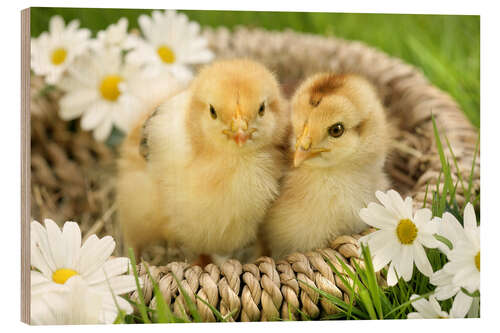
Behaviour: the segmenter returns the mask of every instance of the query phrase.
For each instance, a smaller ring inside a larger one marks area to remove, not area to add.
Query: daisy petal
[[[407,318],[408,319],[424,319],[424,317],[420,314],[417,312],[411,312],[413,313],[408,313]]]
[[[477,223],[475,214],[474,209],[471,203],[467,203],[467,204],[464,210],[464,229],[467,231],[472,230],[477,228]]]
[[[438,286],[441,285],[451,284],[452,278],[453,276],[448,273],[443,269],[436,271],[431,277],[430,275],[430,280],[431,284]]]
[[[415,264],[420,272],[425,275],[429,277],[433,274],[432,267],[429,261],[425,251],[421,245],[416,243],[413,247],[413,257],[415,261]]]
[[[62,17],[58,15],[56,15],[52,17],[49,22],[49,32],[52,34],[61,34],[64,30],[65,25],[64,21]]]
[[[432,318],[437,318],[436,314],[431,307],[429,303],[425,298],[422,298],[415,301],[412,301],[411,306],[416,310],[422,315],[422,317],[427,319]],[[418,295],[412,295],[409,299],[413,300],[417,298],[421,296]]]
[[[460,287],[455,286],[451,284],[447,285],[440,286],[435,289],[434,296],[439,300],[446,300],[451,298],[457,294],[458,291],[459,293]]]
[[[99,240],[97,237],[93,238],[93,234],[83,245],[81,249],[81,262],[83,259],[87,259],[84,263],[81,273],[84,278],[88,277],[103,265],[110,256],[114,250],[116,244],[112,237],[106,236]]]
[[[65,251],[65,262],[64,266],[68,268],[76,267],[76,261],[78,260],[80,247],[81,247],[81,232],[79,227],[77,223],[73,222],[66,222],[63,227],[62,237],[63,239]]]
[[[442,223],[438,223],[439,227],[438,230],[438,234],[442,235],[452,242],[452,244],[456,244],[463,239],[463,228],[459,221],[457,220],[455,216],[448,212],[444,212],[441,222]]]
[[[46,229],[37,221],[33,221],[31,224],[31,265],[41,271],[48,278],[52,277],[52,272],[56,270],[56,266],[50,250],[50,248],[47,237]]]
[[[404,207],[405,215],[411,217],[413,214],[413,201],[411,197],[406,197],[404,201]]]
[[[423,208],[416,211],[414,217],[414,223],[418,226],[416,227],[421,227],[421,226],[426,224],[430,222],[432,217],[432,213],[431,210],[426,208]]]
[[[81,127],[85,130],[91,130],[97,127],[101,122],[107,114],[106,109],[104,102],[99,102],[88,108],[82,117],[81,122]]]
[[[467,266],[456,272],[456,273],[453,277],[452,283],[456,285],[466,286],[464,284],[464,280],[470,275],[475,273],[475,267],[473,266]]]
[[[441,306],[440,305],[434,296],[430,295],[432,296],[429,296],[429,306],[433,309],[434,313],[438,314],[442,312],[441,310]]]
[[[54,260],[55,265],[57,269],[64,268],[65,264],[65,250],[63,246],[63,242],[62,233],[60,229],[57,224],[53,221],[49,219],[45,219],[44,222],[47,232],[47,236],[49,243],[51,253]]]
[[[393,227],[397,221],[397,217],[388,210],[378,204],[374,203],[370,203],[366,208],[362,208],[359,213],[362,220],[369,225],[379,229],[383,229]]]
[[[102,267],[102,269],[100,269],[85,278],[89,284],[95,284],[100,283],[106,280],[106,276],[109,280],[109,278],[126,273],[129,269],[130,265],[130,259],[124,257],[120,258],[114,258],[107,261],[105,263]]]
[[[391,263],[388,269],[387,280],[388,287],[389,286],[394,286],[398,281],[394,267],[394,262],[391,262]]]
[[[392,260],[395,256],[399,255],[401,250],[401,246],[399,243],[392,240],[387,240],[386,246],[376,252],[372,260],[375,271],[379,271],[388,264],[388,262]]]
[[[64,288],[62,285],[58,285],[54,283],[42,274],[36,271],[31,271],[30,277],[31,281],[31,293],[32,297],[41,294],[45,294],[52,291],[57,290]]]
[[[85,112],[85,111],[97,97],[97,93],[93,90],[87,89],[80,89],[76,92],[71,92],[66,94],[61,98],[59,102],[60,107],[59,116],[64,120],[71,120],[77,118]]]
[[[103,292],[110,292],[110,285],[113,294],[118,295],[128,293],[136,289],[136,284],[134,275],[119,275],[121,276],[116,276],[108,279],[108,280],[93,286],[94,289]]]
[[[110,324],[115,321],[118,314],[118,309],[116,308],[116,302],[118,305],[118,308],[128,314],[132,313],[133,309],[131,305],[125,300],[121,297],[116,296],[114,299],[111,295],[104,298],[103,307],[103,311],[101,314],[101,321],[105,323]]]
[[[408,203],[405,204],[399,193],[394,190],[390,190],[386,193],[390,199],[392,203],[392,206],[395,211],[400,218],[406,218],[411,219],[412,215],[410,210],[409,212],[407,208],[408,204]],[[411,198],[408,199],[411,200]],[[407,214],[410,213],[410,215]]]
[[[452,307],[450,311],[450,317],[453,318],[464,318],[471,306],[473,299],[473,298],[460,291],[461,292],[458,292],[454,300]]]
[[[113,123],[109,120],[111,119],[106,119],[96,128],[95,129],[93,133],[94,138],[98,141],[102,141],[106,140],[109,136],[112,130]]]
[[[423,228],[422,232],[419,232],[417,236],[417,241],[423,245],[428,248],[435,248],[440,246],[440,244],[441,244],[445,245],[439,241],[435,238],[433,234],[429,233],[426,232],[425,228]]]
[[[362,237],[364,244],[368,245],[369,246],[372,253],[372,254],[376,254],[379,250],[387,246],[387,242],[392,238],[392,232],[387,230],[382,229]]]
[[[405,281],[409,281],[411,279],[413,271],[413,255],[411,246],[401,246],[402,250],[399,256],[400,260],[397,260],[396,265],[396,270],[400,277],[401,275]]]

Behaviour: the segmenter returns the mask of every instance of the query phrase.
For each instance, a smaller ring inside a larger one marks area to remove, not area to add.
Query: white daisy
[[[127,54],[127,61],[136,64],[145,65],[147,73],[154,73],[161,72],[166,70],[172,72],[179,80],[188,80],[193,76],[187,66],[195,64],[206,63],[212,60],[214,56],[207,46],[207,40],[199,34],[200,30],[199,24],[193,21],[189,21],[186,15],[170,10],[164,12],[153,11],[152,16],[141,15],[138,20],[142,32],[146,40],[136,46],[136,48]]]
[[[134,275],[126,274],[129,270],[130,264],[129,259],[122,257],[109,259],[115,247],[115,243],[112,237],[107,236],[100,239],[95,235],[91,235],[81,246],[81,233],[77,223],[73,222],[66,222],[61,230],[53,220],[45,219],[45,228],[37,221],[31,222],[31,266],[35,269],[31,273],[31,295],[33,300],[41,295],[52,292],[68,292],[69,288],[67,283],[73,276],[80,276],[92,291],[101,295],[105,301],[114,294],[120,308],[125,309],[130,308],[126,300],[117,296],[136,290]]]
[[[95,50],[116,48],[120,50],[124,50],[131,49],[137,45],[138,41],[138,37],[127,33],[128,25],[128,20],[123,17],[116,23],[109,25],[106,30],[98,31],[96,39],[92,41],[91,46]]]
[[[413,312],[408,314],[407,319],[436,319],[459,318],[464,318],[464,315],[456,310],[462,306],[459,303],[463,300],[457,299],[454,300],[452,307],[449,313],[442,310],[441,307],[434,296],[430,296],[428,301],[424,298],[419,299],[411,303],[413,307],[418,312]],[[409,299],[413,300],[421,296],[418,295],[412,295]]]
[[[89,46],[90,31],[87,29],[78,29],[80,23],[76,20],[72,20],[66,27],[62,17],[58,16],[54,16],[50,19],[49,26],[49,32],[44,32],[37,38],[31,39],[31,69],[38,75],[44,75],[47,83],[51,84],[55,84],[77,56],[85,52]]]
[[[431,222],[432,212],[428,209],[419,209],[413,215],[412,200],[409,196],[404,201],[398,193],[392,189],[386,193],[377,191],[376,196],[383,205],[375,203],[370,203],[367,208],[361,209],[360,216],[364,222],[380,230],[363,237],[359,240],[368,245],[372,253],[374,269],[378,271],[391,262],[388,271],[387,282],[391,287],[397,283],[397,275],[407,281],[411,279],[413,271],[413,262],[417,266],[418,270],[429,277],[433,272],[423,246],[430,248],[438,247],[438,243],[433,235],[436,229],[435,223]]]
[[[64,325],[87,324],[112,324],[116,319],[118,314],[118,310],[111,295],[98,292],[89,287],[81,277],[77,275],[72,277],[65,283],[66,289],[53,290],[33,295],[31,299],[31,324],[38,325]],[[130,304],[126,302],[121,302],[121,310],[129,315],[133,310]]]
[[[144,110],[152,110],[156,107],[161,104],[167,99],[183,89],[187,88],[189,82],[181,81],[174,77],[172,73],[166,72],[160,75],[152,76],[148,75],[143,72],[141,72],[134,76],[133,80],[129,80],[128,85],[128,90],[134,93],[141,101]]]
[[[140,72],[136,66],[128,65],[123,63],[121,54],[118,49],[104,49],[97,52],[80,57],[68,71],[68,75],[60,82],[60,88],[67,93],[59,101],[61,119],[70,120],[82,116],[81,125],[84,130],[93,130],[93,134],[96,139],[102,141],[108,137],[114,125],[123,132],[127,132],[133,122],[143,111],[140,99],[127,89],[129,81],[134,79]]]
[[[465,208],[464,213],[464,227],[460,229],[463,233],[457,237],[454,244],[452,240],[453,247],[447,255],[449,261],[442,269],[453,276],[452,283],[463,287],[472,293],[480,289],[480,228],[477,224],[474,209],[472,204],[468,203]],[[443,217],[443,223],[447,222],[457,224],[458,222],[452,214],[445,213]],[[452,236],[446,233],[442,235],[448,238],[452,238]]]
[[[430,282],[437,287],[435,291],[435,295],[438,300],[444,300],[452,297],[456,295],[455,299],[461,299],[462,308],[462,312],[467,313],[474,299],[461,291],[462,287],[471,293],[480,289],[480,228],[477,224],[474,210],[472,205],[468,203],[465,208],[464,213],[464,224],[463,228],[456,218],[451,214],[446,212],[438,223],[439,227],[438,233],[449,240],[453,246],[451,250],[445,246],[441,246],[443,252],[447,255],[449,262],[444,265],[442,269],[434,273],[430,278]]]

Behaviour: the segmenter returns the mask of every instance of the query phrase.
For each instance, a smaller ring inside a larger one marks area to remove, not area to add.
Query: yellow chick
[[[384,109],[373,87],[366,79],[353,75],[337,75],[325,73],[312,76],[300,85],[292,99],[292,129],[291,148],[293,152],[293,166],[284,177],[280,196],[273,205],[263,225],[263,235],[273,257],[280,258],[296,251],[306,251],[327,246],[329,241],[339,235],[361,232],[366,226],[358,215],[359,210],[375,199],[374,192],[388,188],[389,181],[383,169],[390,142],[391,130],[386,118]]]
[[[129,136],[124,144],[119,169],[118,192],[118,212],[126,243],[140,255],[141,250],[152,241],[165,239],[175,246],[179,246],[188,255],[216,254],[227,255],[255,241],[258,228],[272,202],[277,198],[279,188],[278,181],[282,174],[283,160],[279,147],[283,145],[288,118],[277,80],[263,65],[249,60],[239,59],[216,62],[202,69],[187,89],[179,93],[164,103],[145,121],[141,122]]]

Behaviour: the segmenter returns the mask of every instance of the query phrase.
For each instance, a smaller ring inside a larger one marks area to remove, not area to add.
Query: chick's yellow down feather
[[[388,188],[389,181],[383,169],[391,138],[391,127],[388,123],[384,109],[373,87],[366,79],[353,75],[338,75],[323,73],[312,76],[299,86],[292,99],[292,125],[293,131],[291,142],[292,165],[284,177],[280,195],[271,208],[263,225],[263,235],[273,257],[280,258],[295,251],[305,251],[328,246],[328,241],[339,235],[361,232],[366,226],[358,215],[359,210],[375,199],[374,192]]]
[[[278,195],[278,180],[281,176],[283,167],[282,154],[279,147],[283,145],[289,117],[276,79],[263,65],[243,58],[216,62],[203,68],[187,89],[172,97],[154,111],[149,118],[140,122],[125,143],[119,167],[118,200],[118,212],[126,243],[139,252],[152,241],[164,239],[191,255],[204,254],[217,254],[226,255],[255,241],[258,227],[269,207]]]

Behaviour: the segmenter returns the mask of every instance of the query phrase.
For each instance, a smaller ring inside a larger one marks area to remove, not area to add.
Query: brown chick
[[[280,196],[273,205],[263,225],[263,234],[273,257],[279,258],[296,251],[306,251],[327,246],[329,241],[340,235],[361,232],[366,226],[358,214],[360,209],[375,199],[375,191],[388,188],[389,181],[383,170],[385,160],[389,149],[391,134],[391,128],[387,121],[384,109],[373,87],[366,79],[353,75],[337,75],[325,73],[312,76],[300,85],[292,99],[292,129],[291,148],[293,152],[293,165],[284,177]]]
[[[278,84],[273,74],[260,64],[249,60],[227,60],[216,62],[203,68],[187,89],[170,99],[158,108],[148,120],[138,125],[135,131],[131,133],[123,152],[136,150],[134,154],[124,154],[120,163],[120,174],[118,186],[118,201],[119,217],[127,244],[139,253],[150,242],[163,239],[181,248],[188,257],[203,254],[214,254],[227,255],[255,241],[258,227],[271,204],[278,195],[278,180],[282,174],[283,159],[278,146],[283,145],[288,118]],[[141,150],[147,161],[139,155],[139,146],[142,139]]]

